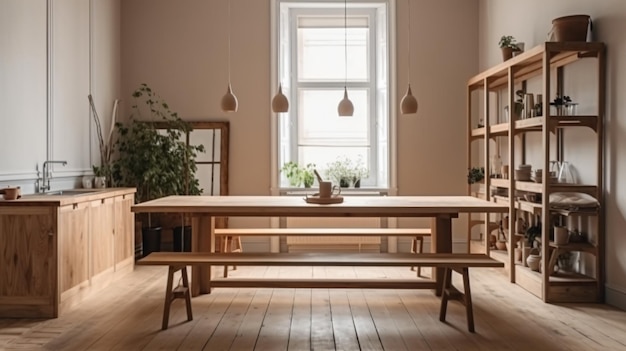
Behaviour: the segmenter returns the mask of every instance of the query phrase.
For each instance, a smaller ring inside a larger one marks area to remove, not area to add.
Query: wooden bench
[[[241,247],[240,236],[345,236],[349,237],[354,236],[407,236],[412,237],[411,250],[412,253],[423,253],[423,244],[424,238],[431,235],[431,228],[296,228],[215,228],[215,237],[222,237],[221,246],[220,248],[221,252],[241,252]],[[228,266],[224,266],[224,277],[228,277]],[[417,276],[421,277],[421,266],[417,266]],[[410,268],[414,270],[415,266]]]
[[[406,266],[420,266],[445,268],[440,316],[440,321],[445,322],[448,300],[458,300],[465,304],[468,328],[471,333],[475,331],[473,317],[469,276],[468,271],[470,267],[504,267],[503,263],[495,260],[483,254],[448,254],[374,253],[237,253],[154,252],[136,262],[140,265],[164,265],[169,266],[162,325],[162,329],[167,329],[171,304],[176,298],[185,298],[188,321],[192,320],[190,289],[186,266],[236,265],[255,266]],[[436,289],[435,281],[427,281],[387,279],[266,279],[229,279],[210,280],[210,287],[238,287],[301,288],[351,288]],[[456,289],[451,283],[451,271],[457,271],[463,278],[463,293]],[[182,275],[182,286],[172,287],[174,273],[180,270]]]

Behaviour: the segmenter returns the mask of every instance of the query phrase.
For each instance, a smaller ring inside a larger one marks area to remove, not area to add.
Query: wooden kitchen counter
[[[108,189],[95,189],[90,192],[75,194],[83,189],[72,190],[72,194],[58,195],[26,195],[16,200],[0,200],[0,317],[29,318],[44,318],[57,317],[64,310],[106,286],[113,280],[134,269],[134,215],[130,212],[134,202],[135,188],[112,188]]]

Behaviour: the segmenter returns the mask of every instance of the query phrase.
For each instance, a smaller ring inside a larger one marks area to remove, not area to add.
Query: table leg
[[[196,216],[192,218],[192,252],[215,252],[215,238],[214,234],[215,224],[215,217],[208,215],[204,215],[200,216]],[[210,287],[212,267],[210,266],[192,267],[192,275],[191,288],[192,296],[197,296],[201,294],[207,294],[211,292],[211,287]]]
[[[452,253],[452,224],[451,220],[453,216],[449,214],[443,214],[433,218],[431,227],[432,233],[431,248],[431,252],[436,253]],[[443,289],[444,268],[435,268],[433,276],[437,285],[435,292],[437,296],[441,296]]]

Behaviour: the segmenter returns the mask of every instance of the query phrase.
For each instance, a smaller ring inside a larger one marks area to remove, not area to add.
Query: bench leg
[[[241,238],[238,236],[224,236],[222,240],[223,240],[223,248],[222,252],[242,252]],[[228,278],[228,267],[226,264],[224,267],[224,272],[223,274],[224,278]],[[237,265],[233,265],[233,270],[237,269]],[[235,244],[236,242],[236,248],[234,248]]]
[[[467,267],[460,269],[453,269],[461,274],[463,278],[464,292],[462,293],[455,289],[451,284],[451,268],[445,268],[444,275],[442,297],[440,312],[440,321],[445,322],[448,300],[458,300],[465,306],[468,329],[470,332],[474,333],[475,331],[473,315],[473,307],[471,299],[471,295],[469,275],[469,269]]]
[[[173,300],[179,298],[183,298],[185,299],[187,314],[187,320],[190,321],[193,319],[192,315],[190,289],[186,266],[169,266],[165,297],[162,325],[162,330],[166,330],[168,327],[170,311]],[[172,288],[173,278],[175,272],[179,271],[180,269],[184,286]]]
[[[451,272],[450,270],[447,266],[444,271],[443,280],[443,285],[441,301],[440,314],[439,318],[441,322],[445,322],[446,315],[447,311],[447,307],[449,298],[449,289],[446,287],[450,284],[451,276]]]
[[[412,240],[412,245],[411,252],[414,253],[419,254],[423,253],[423,238],[422,236],[418,236]],[[417,277],[421,277],[421,266],[417,266]],[[416,266],[412,266],[410,270],[415,270]]]
[[[191,298],[189,282],[187,272],[187,268],[186,266],[181,269],[183,286],[185,289],[184,295],[187,313],[187,320],[189,321],[193,320],[192,310],[191,303]]]
[[[475,332],[473,315],[473,308],[471,298],[471,294],[469,276],[468,270],[470,270],[466,267],[462,269],[463,282],[464,286],[464,295],[463,293],[464,300],[464,304],[466,308],[467,321],[468,329],[471,333]]]

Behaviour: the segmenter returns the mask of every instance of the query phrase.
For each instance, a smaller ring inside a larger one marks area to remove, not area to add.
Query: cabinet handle
[[[53,235],[54,237],[54,234],[51,230],[49,233],[48,231],[48,236],[52,237]]]

